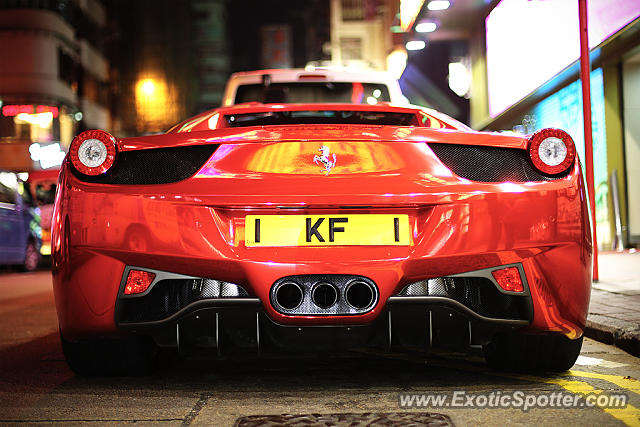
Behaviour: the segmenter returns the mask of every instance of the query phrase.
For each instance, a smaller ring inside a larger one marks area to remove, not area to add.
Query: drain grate
[[[317,426],[336,427],[347,426],[351,427],[370,426],[401,427],[416,426],[453,426],[451,419],[447,415],[432,413],[410,412],[392,412],[388,413],[360,413],[324,414],[306,414],[256,415],[238,418],[234,427],[262,427]]]

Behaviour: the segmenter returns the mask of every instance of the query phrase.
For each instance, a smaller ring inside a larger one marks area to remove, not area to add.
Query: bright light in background
[[[30,114],[28,113],[18,113],[15,117],[14,122],[18,123],[22,122],[37,125],[44,129],[50,127],[53,120],[53,112],[45,112],[43,113]]]
[[[515,102],[534,90],[568,64],[579,56],[578,2],[566,1],[554,2],[548,1],[504,0],[495,7],[486,19],[487,72],[488,76],[489,104],[490,116],[495,117]],[[514,52],[523,52],[526,60],[514,60]],[[540,22],[545,22],[545,30],[541,30]]]
[[[437,24],[438,23],[434,22],[424,21],[426,22],[421,22],[416,25],[415,27],[415,31],[419,33],[427,33],[435,31],[437,28]]]
[[[407,61],[407,53],[404,49],[398,48],[391,52],[387,57],[386,63],[386,68],[387,72],[397,80],[401,77],[406,67]]]
[[[140,131],[153,132],[162,130],[169,125],[177,121],[179,116],[175,100],[175,91],[170,89],[166,80],[155,74],[151,78],[148,73],[144,78],[139,79],[135,87],[135,93],[136,109],[138,121],[137,126]]]
[[[440,10],[444,10],[448,9],[451,5],[451,2],[448,0],[433,0],[428,3],[427,8],[430,10],[435,11]]]
[[[419,40],[411,40],[413,41],[408,41],[405,46],[407,50],[412,51],[425,49],[426,45],[425,41]]]
[[[378,103],[378,101],[375,97],[371,96],[370,96],[368,97],[367,98],[367,103],[370,105],[374,105]]]
[[[62,151],[59,143],[55,143],[46,145],[42,145],[38,143],[34,143],[30,145],[29,150],[32,161],[38,161],[43,169],[45,169],[61,165],[65,157],[66,153]]]
[[[495,117],[542,85],[579,58],[580,50],[578,14],[578,1],[522,0],[502,0],[491,12],[486,19],[486,55],[490,116]],[[640,16],[640,2],[625,0],[588,0],[589,47],[593,48]],[[539,24],[544,21],[544,30]]]
[[[153,80],[151,79],[144,79],[139,83],[140,85],[140,92],[146,96],[151,96],[154,94],[156,86]]]
[[[11,188],[12,189],[16,189],[18,181],[17,180],[16,174],[8,172],[0,172],[0,183],[7,187]]]
[[[400,19],[401,27],[403,31],[407,31],[411,26],[421,9],[423,5],[425,0],[401,0],[400,5]]]
[[[471,85],[471,72],[463,62],[448,63],[449,74],[448,79],[449,86],[454,93],[461,97],[468,95]]]

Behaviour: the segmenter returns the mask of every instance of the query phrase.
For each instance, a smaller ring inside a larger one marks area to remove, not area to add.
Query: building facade
[[[530,133],[545,127],[563,128],[572,135],[584,166],[585,146],[581,83],[579,73],[579,35],[578,2],[503,0],[494,2],[491,9],[477,25],[471,44],[473,75],[471,103],[471,126],[477,129],[492,130],[511,130],[521,133]],[[590,79],[593,140],[595,210],[598,246],[604,250],[640,244],[640,123],[637,119],[640,105],[640,2],[621,0],[588,0],[588,31],[591,63]]]
[[[37,1],[0,0],[0,168],[26,171],[50,168],[59,165],[74,135],[80,130],[91,128],[109,129],[112,121],[109,106],[109,65],[103,53],[106,18],[104,7],[98,0],[81,0],[71,1],[59,0]]]

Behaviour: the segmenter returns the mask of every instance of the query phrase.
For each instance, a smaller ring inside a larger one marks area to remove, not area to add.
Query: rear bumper
[[[206,200],[193,196],[189,181],[169,185],[131,186],[120,192],[104,186],[80,183],[63,168],[52,233],[52,259],[55,297],[61,329],[68,339],[114,335],[132,330],[117,322],[116,309],[122,278],[128,265],[226,281],[243,286],[259,303],[253,314],[285,328],[300,328],[330,326],[337,328],[367,327],[384,321],[386,313],[397,311],[395,297],[405,286],[416,281],[517,263],[521,265],[529,286],[532,314],[527,324],[507,325],[534,332],[553,332],[576,338],[582,335],[588,309],[591,278],[591,240],[582,184],[578,167],[568,178],[552,182],[517,185],[485,184],[462,185],[422,194],[394,198],[398,205],[388,204],[391,198],[378,195],[367,197],[380,206],[352,208],[344,207],[332,196],[318,201],[317,207],[294,208],[298,198],[279,199],[287,209],[276,212],[383,213],[403,212],[409,215],[412,234],[410,247],[361,247],[247,248],[244,244],[244,216],[250,213],[274,213],[272,208],[250,204],[247,197],[237,199],[239,205],[210,197]],[[379,302],[372,310],[357,316],[285,316],[270,305],[270,289],[277,280],[287,275],[353,274],[366,276],[375,282],[379,291]],[[444,306],[461,311],[445,301],[431,299],[415,302],[424,315],[434,306]],[[191,307],[216,312],[220,307]],[[184,323],[176,318],[170,329]],[[463,313],[482,323],[487,323],[468,313]]]
[[[430,297],[393,297],[387,304],[378,319],[368,325],[342,326],[292,326],[277,324],[265,313],[258,298],[195,303],[169,318],[160,321],[140,323],[123,323],[118,326],[129,333],[152,337],[158,346],[178,348],[206,348],[212,354],[224,357],[229,356],[257,354],[286,349],[298,352],[339,351],[367,348],[389,349],[394,348],[415,348],[428,349],[434,347],[460,349],[487,344],[497,332],[521,329],[529,324],[529,320],[512,320],[490,319],[478,315],[461,304],[446,298]]]

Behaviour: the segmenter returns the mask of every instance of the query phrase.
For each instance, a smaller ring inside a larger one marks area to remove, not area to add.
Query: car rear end
[[[529,138],[459,131],[434,119],[431,129],[418,110],[391,109],[388,113],[413,115],[411,125],[344,124],[358,109],[336,116],[341,123],[326,123],[327,110],[318,116],[319,107],[284,115],[285,124],[264,124],[279,117],[257,107],[255,111],[238,108],[197,117],[164,135],[117,140],[101,134],[79,135],[62,169],[53,230],[54,289],[63,338],[71,342],[130,334],[152,337],[158,346],[211,348],[213,355],[251,355],[282,347],[301,349],[414,346],[486,346],[510,331],[548,333],[572,339],[582,336],[589,297],[591,251],[580,166],[574,158],[560,173],[540,171],[531,158],[531,145],[567,134],[557,133]],[[111,164],[106,171],[78,166],[82,144],[90,140]],[[359,120],[382,121],[374,112],[366,110]],[[291,119],[313,122],[292,124]]]

